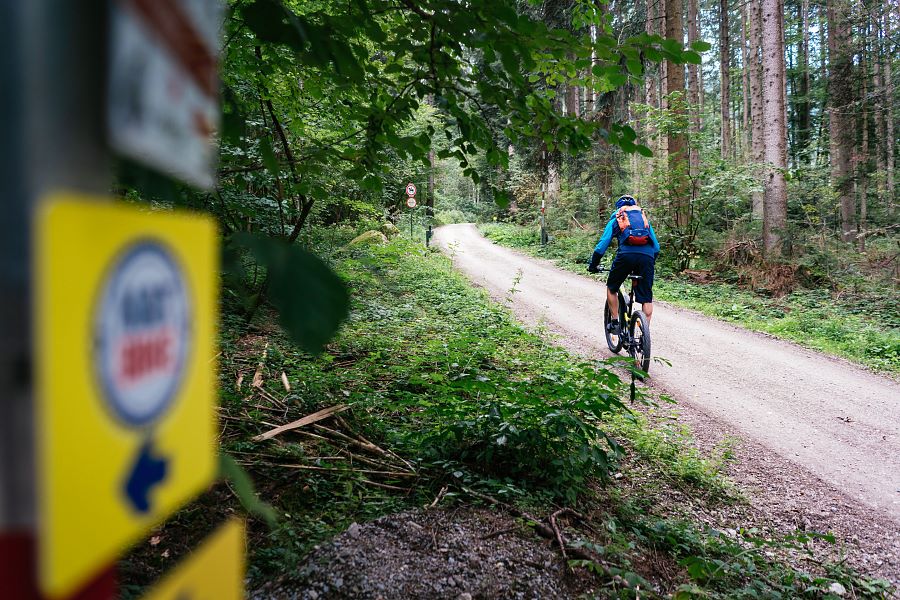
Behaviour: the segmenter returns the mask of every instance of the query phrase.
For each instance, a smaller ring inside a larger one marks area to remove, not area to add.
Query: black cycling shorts
[[[629,274],[639,275],[643,277],[635,282],[635,301],[639,303],[652,302],[652,290],[655,261],[654,257],[641,253],[626,253],[618,252],[612,263],[607,281],[607,287],[614,293],[618,291]]]

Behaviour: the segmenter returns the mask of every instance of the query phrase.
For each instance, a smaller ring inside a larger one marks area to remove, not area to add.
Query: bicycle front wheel
[[[648,374],[651,356],[651,341],[649,327],[649,322],[645,314],[641,311],[635,311],[632,315],[630,326],[630,332],[632,340],[631,352],[630,353],[634,359],[635,368]]]

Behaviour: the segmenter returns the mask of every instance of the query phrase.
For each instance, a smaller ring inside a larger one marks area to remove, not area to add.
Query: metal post
[[[28,2],[0,2],[0,53],[6,58],[0,65],[0,77],[5,83],[0,100],[0,188],[4,202],[4,218],[0,220],[0,424],[0,590],[14,598],[33,599],[41,597],[37,589],[35,551],[37,534],[35,456],[36,439],[32,384],[32,269],[31,256],[33,215],[42,196],[52,189],[65,188],[85,192],[108,192],[109,180],[104,138],[107,3],[102,0],[86,0],[76,3],[65,0],[29,0]],[[114,597],[113,573],[108,570],[74,597],[86,599],[106,599]]]
[[[541,200],[540,223],[541,229],[540,233],[540,237],[541,245],[546,245],[548,241],[548,237],[546,229],[545,216],[545,190],[546,184],[542,183],[541,186]]]

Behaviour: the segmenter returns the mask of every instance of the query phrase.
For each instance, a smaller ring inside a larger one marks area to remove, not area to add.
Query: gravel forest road
[[[764,488],[770,475],[775,482],[779,473],[798,466],[832,489],[829,499],[837,493],[858,506],[860,518],[879,520],[895,547],[900,524],[900,383],[840,360],[657,301],[651,328],[653,354],[671,361],[671,366],[655,362],[651,366],[651,384],[692,408],[737,433],[739,437],[767,449],[785,460],[763,461],[747,466],[757,472],[756,480]],[[511,296],[511,309],[526,326],[544,325],[566,347],[582,355],[599,358],[610,356],[600,329],[604,292],[602,282],[560,270],[551,264],[496,245],[482,237],[473,224],[439,227],[434,241],[450,255],[455,267],[501,302]],[[784,502],[791,502],[791,496],[812,496],[808,489],[790,489],[792,480],[798,488],[807,486],[806,475],[784,477]],[[517,277],[514,294],[509,293]]]

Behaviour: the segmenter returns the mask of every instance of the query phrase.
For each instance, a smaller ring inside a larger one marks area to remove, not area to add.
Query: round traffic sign
[[[105,400],[114,414],[127,425],[137,427],[149,426],[166,412],[179,388],[188,354],[191,307],[185,276],[174,258],[163,245],[155,241],[146,240],[134,244],[121,255],[103,282],[98,309],[94,319],[94,360]]]
[[[406,202],[407,206],[410,208],[415,208],[417,204],[416,199],[413,197],[409,197]]]
[[[412,183],[408,183],[406,187],[406,192],[408,196],[412,197],[416,195],[417,191],[417,187]]]

